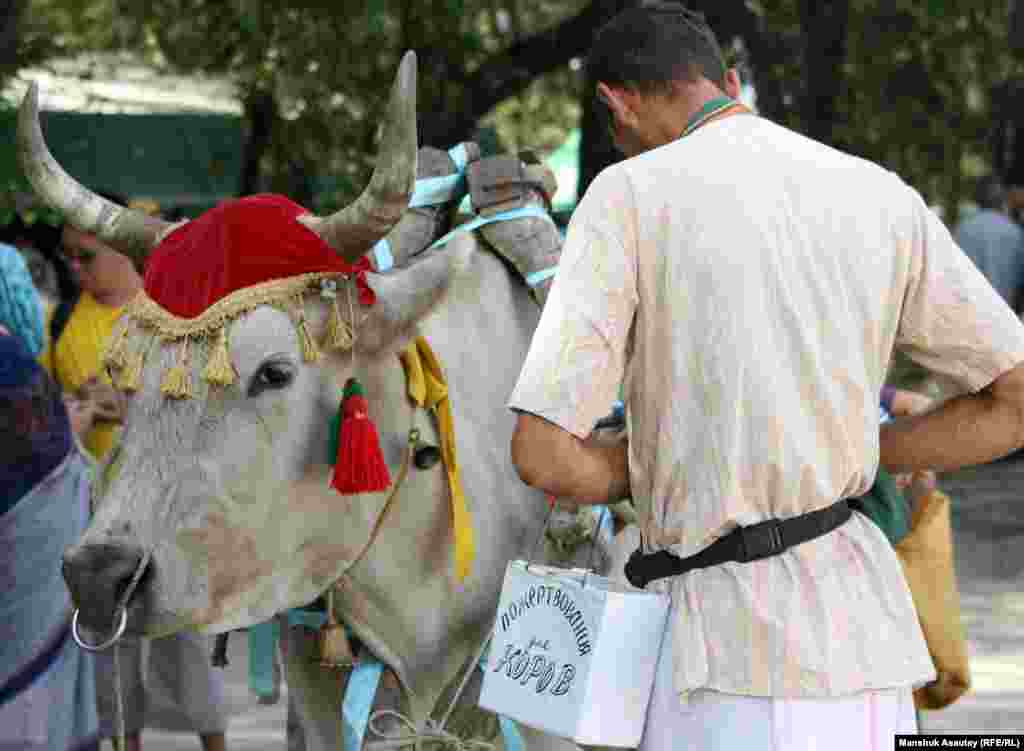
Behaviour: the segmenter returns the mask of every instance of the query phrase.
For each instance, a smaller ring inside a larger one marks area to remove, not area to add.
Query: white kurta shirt
[[[894,347],[976,391],[1024,359],[1024,327],[958,247],[918,194],[893,174],[753,115],[743,114],[709,123],[688,137],[608,168],[594,181],[572,218],[558,272],[510,406],[545,418],[581,438],[609,409],[624,382],[630,446],[629,477],[649,547],[691,556],[737,526],[806,513],[870,490],[879,461],[878,399]],[[838,530],[768,559],[701,569],[653,586],[670,588],[676,608],[671,637],[677,689],[682,692],[702,687],[738,694],[782,696],[840,696],[868,689],[918,685],[935,676],[901,566],[885,535],[866,517],[856,514]]]

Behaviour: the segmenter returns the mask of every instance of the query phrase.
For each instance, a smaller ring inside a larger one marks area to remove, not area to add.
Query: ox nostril
[[[135,544],[120,541],[78,545],[68,548],[63,556],[62,573],[74,604],[81,610],[80,621],[88,628],[98,631],[108,630],[114,621],[119,600],[135,574],[143,558],[143,550]]]

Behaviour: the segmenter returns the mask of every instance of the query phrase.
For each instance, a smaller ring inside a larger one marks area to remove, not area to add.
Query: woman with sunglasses
[[[71,270],[81,289],[81,293],[58,337],[50,343],[40,360],[67,395],[93,405],[93,417],[81,436],[85,447],[96,460],[102,462],[116,442],[120,426],[120,407],[116,392],[108,383],[103,373],[101,357],[122,309],[142,287],[142,277],[129,258],[110,248],[94,236],[67,225],[62,228],[60,254]],[[124,206],[127,202],[119,196],[107,194],[108,199]]]

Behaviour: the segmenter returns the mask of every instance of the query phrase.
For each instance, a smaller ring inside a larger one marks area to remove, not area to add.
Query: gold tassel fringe
[[[233,384],[236,380],[236,372],[230,357],[226,325],[220,328],[209,362],[203,373],[205,380],[214,385],[225,386]]]
[[[309,332],[305,312],[305,300],[300,294],[297,299],[297,314],[298,322],[297,326],[299,335],[303,361],[309,363],[317,362],[321,358],[321,353],[316,343],[312,338]]]
[[[320,359],[321,353],[315,342],[309,333],[305,318],[300,319],[298,326],[303,359],[307,363],[317,362]]]
[[[347,350],[352,347],[354,340],[352,329],[349,323],[342,318],[336,297],[331,302],[331,309],[327,324],[324,346],[330,349],[341,350]]]
[[[125,366],[121,371],[117,383],[118,388],[125,391],[134,392],[138,390],[141,384],[141,375],[144,363],[144,357],[143,353],[127,353]]]
[[[180,399],[188,399],[192,397],[192,391],[190,375],[188,369],[188,338],[184,338],[181,360],[167,372],[161,386],[162,393],[171,398]]]
[[[171,368],[167,373],[162,383],[161,389],[162,393],[169,397],[179,399],[187,399],[192,397],[192,390],[189,375],[185,367],[179,364]]]

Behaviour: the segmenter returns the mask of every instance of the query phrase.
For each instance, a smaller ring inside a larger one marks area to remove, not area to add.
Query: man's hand
[[[890,413],[895,417],[916,415],[925,413],[933,406],[933,400],[929,397],[923,394],[913,391],[901,389],[894,389],[890,407]]]
[[[890,405],[890,411],[893,417],[906,417],[926,413],[933,407],[934,401],[929,397],[914,391],[902,389],[894,389]],[[934,490],[936,483],[936,473],[931,470],[920,470],[916,472],[895,475],[893,479],[898,487],[905,491],[913,485],[917,488],[927,484]]]

